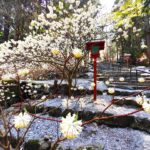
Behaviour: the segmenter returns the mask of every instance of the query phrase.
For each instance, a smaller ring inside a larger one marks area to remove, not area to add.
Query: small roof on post
[[[98,46],[99,48],[99,50],[103,50],[104,48],[105,41],[90,41],[86,43],[86,48],[87,50],[91,50],[93,46]]]
[[[91,51],[91,56],[92,58],[96,58],[100,56],[99,52],[100,50],[104,50],[105,41],[90,41],[86,43],[86,50]]]

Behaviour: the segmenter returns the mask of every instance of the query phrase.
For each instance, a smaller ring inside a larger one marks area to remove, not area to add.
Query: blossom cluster
[[[39,65],[39,62],[49,62],[51,59],[55,64],[58,60],[62,60],[59,54],[63,53],[68,56],[72,52],[75,58],[79,58],[83,56],[83,51],[85,46],[85,42],[89,40],[95,39],[97,32],[97,25],[98,17],[97,13],[99,8],[97,4],[90,0],[86,3],[82,4],[79,0],[75,1],[68,0],[66,1],[51,1],[48,7],[48,12],[43,12],[39,15],[37,19],[31,21],[30,27],[31,33],[22,40],[14,41],[16,40],[10,40],[1,44],[0,45],[0,63],[4,64],[7,63],[12,64],[16,63],[16,65],[21,69],[25,62],[27,67],[31,69]],[[56,57],[59,58],[60,59],[56,59]],[[74,64],[74,62],[71,63]]]

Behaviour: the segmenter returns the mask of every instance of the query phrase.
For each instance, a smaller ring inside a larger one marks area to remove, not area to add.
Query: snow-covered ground
[[[104,125],[98,126],[94,123],[87,125],[83,128],[83,132],[81,133],[79,137],[73,140],[67,140],[63,142],[60,143],[60,146],[65,150],[69,148],[75,150],[80,147],[89,146],[95,146],[102,145],[104,148],[104,150],[150,150],[150,135],[144,132],[126,128],[111,128]],[[60,133],[59,132],[59,123],[53,122],[52,121],[36,119],[29,130],[26,137],[26,141],[36,139],[41,139],[45,137],[45,136],[50,137],[52,137],[53,142],[54,141]],[[100,150],[96,148],[95,148],[95,150]],[[12,133],[15,134],[15,131]],[[43,116],[46,117],[48,116]]]
[[[87,90],[91,90],[91,83],[93,83],[91,79],[77,79],[76,84],[77,87],[83,86],[82,87]],[[54,85],[54,80],[39,81],[38,79],[38,81],[34,80],[30,81],[29,82],[29,83],[40,84],[45,84],[50,86]],[[97,81],[97,90],[99,91],[103,91],[107,90],[108,86],[102,81]],[[127,92],[131,93],[136,92],[140,92],[141,90],[124,89],[122,88],[115,88],[115,86],[114,84],[115,91],[122,92]],[[143,92],[145,93],[150,93],[150,90],[146,90],[146,91]],[[65,81],[63,81],[62,84],[67,84],[67,82]],[[58,80],[58,85],[61,81],[62,80]],[[73,85],[75,84],[75,80],[73,80]]]
[[[85,111],[90,111],[94,113],[95,112],[101,112],[111,103],[112,97],[108,95],[101,95],[103,96],[98,96],[97,99],[96,103],[94,103],[92,102],[92,98],[91,96],[87,96],[78,100],[77,98],[72,99],[74,100],[61,99],[59,98],[51,99],[41,103],[40,106],[49,107],[55,107],[65,109],[67,108],[72,109],[76,111],[84,110]],[[115,115],[125,114],[130,113],[134,111],[136,111],[136,109],[134,108],[123,107],[121,106],[112,105],[107,111],[107,113]],[[147,113],[143,111],[136,113],[131,115],[138,118],[139,117],[143,119],[145,118],[146,119],[150,121],[150,114]],[[135,100],[134,98],[133,100]]]
[[[147,73],[147,75],[150,75],[150,68],[149,67],[141,66],[136,66],[138,67],[133,67],[132,70],[132,72],[136,72],[137,71]]]

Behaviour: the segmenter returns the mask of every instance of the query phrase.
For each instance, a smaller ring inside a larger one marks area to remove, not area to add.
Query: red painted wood
[[[97,93],[97,82],[96,84],[97,79],[96,81],[97,69],[96,70],[97,66],[97,58],[94,58],[94,84],[95,82],[94,91],[94,101],[96,101]]]

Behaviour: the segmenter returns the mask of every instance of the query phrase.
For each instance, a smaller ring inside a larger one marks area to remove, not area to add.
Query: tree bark
[[[70,98],[72,93],[71,90],[72,84],[72,80],[69,74],[68,81],[68,98]]]
[[[9,26],[8,21],[9,17],[7,16],[5,16],[4,18],[5,22],[4,20],[5,23],[4,26],[4,30],[3,34],[4,32],[3,40],[6,41],[9,39],[9,38],[10,24]]]

